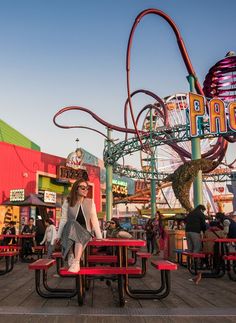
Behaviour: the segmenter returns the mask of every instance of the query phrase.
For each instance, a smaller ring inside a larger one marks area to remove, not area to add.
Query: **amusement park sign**
[[[206,105],[206,100],[203,96],[193,93],[189,93],[189,108],[188,108],[190,127],[190,137],[196,137],[202,135],[202,129],[203,124],[209,127],[209,132],[214,135],[215,134],[226,134],[230,132],[236,132],[236,102],[230,102],[227,106],[221,99],[215,98],[211,99]]]

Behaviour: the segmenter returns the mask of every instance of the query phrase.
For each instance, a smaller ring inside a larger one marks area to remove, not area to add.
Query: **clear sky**
[[[53,116],[60,108],[71,105],[80,105],[88,108],[110,123],[123,126],[123,107],[127,96],[125,66],[126,50],[129,33],[136,16],[143,10],[149,8],[156,8],[164,11],[175,21],[181,33],[200,82],[202,83],[210,67],[225,56],[230,49],[236,51],[235,20],[236,0],[164,0],[118,0],[0,0],[0,34],[1,40],[0,67],[0,118],[12,126],[39,145],[44,152],[62,156],[66,156],[76,148],[75,138],[81,139],[79,145],[100,158],[102,157],[104,139],[86,130],[65,130],[55,127],[52,121]],[[131,90],[143,88],[151,90],[161,97],[179,92],[187,92],[189,88],[186,79],[187,72],[178,49],[174,35],[170,27],[161,17],[150,15],[142,20],[135,34],[131,57]],[[106,133],[106,130],[87,115],[71,113],[63,118],[63,122],[92,126]],[[137,111],[146,103],[154,103],[140,95],[134,102]],[[122,139],[122,135],[114,133],[114,137]],[[231,147],[231,159],[235,156]]]

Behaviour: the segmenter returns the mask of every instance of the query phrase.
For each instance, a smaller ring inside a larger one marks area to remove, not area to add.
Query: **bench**
[[[198,259],[205,258],[205,253],[201,252],[197,253],[186,251],[184,251],[183,250],[182,255],[188,256],[186,257],[190,257],[194,259]]]
[[[118,257],[114,255],[89,255],[87,260],[89,264],[90,263],[98,263],[102,264],[103,263],[107,263],[111,264],[119,262],[118,261]]]
[[[151,253],[146,252],[142,252],[138,251],[136,254],[137,257],[140,258],[141,258],[142,266],[142,272],[141,276],[139,276],[140,278],[145,276],[145,275],[147,271],[147,263],[148,259],[150,259],[152,255],[151,254]],[[132,276],[129,278],[133,277],[135,276]]]
[[[52,258],[56,260],[56,266],[57,274],[60,275],[59,270],[60,272],[60,268],[64,266],[64,261],[62,257],[62,253],[60,251],[58,252],[53,252],[52,254]]]
[[[5,258],[5,268],[2,270],[0,270],[0,275],[3,275],[12,271],[14,266],[15,261],[15,257],[20,253],[17,251],[8,251],[5,249],[1,248],[0,253],[0,258],[3,257]]]
[[[177,264],[171,262],[166,260],[152,260],[151,262],[152,266],[154,266],[157,270],[164,271],[169,271],[176,270],[178,269]]]
[[[76,293],[76,289],[71,289],[53,288],[49,287],[47,280],[47,273],[49,269],[55,265],[56,261],[53,259],[39,259],[34,262],[28,265],[28,269],[30,270],[34,270],[35,272],[35,285],[36,291],[41,297],[48,298],[70,298],[75,296],[77,292]],[[41,273],[43,277],[42,282],[43,287],[47,291],[42,290],[41,281]]]
[[[37,255],[38,260],[39,259],[43,257],[43,254],[45,250],[45,246],[36,246],[32,247],[33,254]]]
[[[227,261],[234,260],[235,262],[236,258],[236,255],[224,255],[223,258],[225,260],[229,260]]]
[[[129,286],[128,281],[126,281],[126,291],[129,296],[136,299],[162,299],[168,296],[170,292],[171,288],[171,282],[170,275],[171,271],[176,270],[178,269],[177,264],[175,264],[169,261],[165,260],[151,260],[151,263],[156,269],[160,271],[161,275],[161,285],[159,289],[131,289]]]
[[[98,278],[98,279],[105,278],[110,278],[114,279],[114,275],[117,278],[118,284],[119,304],[121,308],[125,305],[124,294],[124,286],[123,279],[128,275],[134,274],[139,275],[141,274],[141,267],[109,267],[97,266],[95,267],[81,267],[77,273],[72,273],[65,269],[64,268],[60,269],[60,275],[67,277],[75,277],[76,281],[77,292],[78,302],[79,306],[82,306],[84,302],[85,292],[86,287],[85,276],[92,276],[93,279]]]
[[[185,251],[181,254],[184,255],[187,257],[187,267],[190,273],[194,275],[197,275],[198,273],[198,265],[199,259],[204,259],[206,258],[206,254],[203,252],[196,253],[187,251]]]
[[[1,246],[0,247],[0,251],[19,251],[23,248],[21,246],[15,245],[3,245]]]
[[[228,276],[232,281],[236,281],[236,265],[235,263],[236,259],[236,255],[234,254],[227,254],[229,255],[224,255],[223,258],[226,262],[225,268],[226,268]],[[233,272],[232,270],[233,268]]]
[[[130,247],[127,249],[131,251],[131,256],[132,258],[130,259],[133,259],[133,264],[136,264],[137,260],[137,252],[138,252],[140,251],[140,247]]]
[[[115,263],[117,266],[118,262],[118,257],[114,255],[89,255],[87,259],[87,262],[90,264],[110,264],[114,265]],[[60,267],[61,269],[64,265],[62,254],[61,252],[54,252],[52,255],[52,257],[56,260],[57,272],[60,276]],[[134,264],[134,260],[133,258],[129,258],[128,260],[128,264],[132,265]]]
[[[183,252],[185,252],[188,250],[184,249],[174,249],[173,252],[176,253],[177,257],[177,263],[182,266],[186,267],[187,266],[186,263],[183,258]],[[185,259],[186,261],[186,258]]]

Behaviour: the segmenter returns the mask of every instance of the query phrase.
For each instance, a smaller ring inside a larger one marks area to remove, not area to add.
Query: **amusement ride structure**
[[[136,18],[131,30],[127,47],[126,62],[127,88],[127,98],[124,108],[124,127],[111,124],[101,118],[89,109],[78,106],[65,107],[57,112],[53,120],[55,125],[63,129],[78,128],[84,128],[97,132],[106,138],[104,152],[104,160],[106,167],[106,213],[109,220],[112,210],[112,173],[115,172],[121,175],[143,180],[148,182],[148,190],[151,195],[151,212],[154,217],[157,203],[166,203],[166,207],[179,207],[181,198],[176,199],[170,180],[170,175],[184,175],[180,172],[195,166],[196,172],[192,178],[185,181],[189,189],[194,181],[193,195],[194,205],[205,203],[212,211],[216,211],[213,195],[228,194],[227,182],[231,182],[234,174],[233,163],[229,166],[225,162],[225,156],[229,143],[236,143],[236,136],[235,129],[228,128],[226,133],[211,133],[209,129],[209,121],[206,115],[199,123],[201,134],[191,138],[188,117],[188,109],[189,105],[187,93],[179,93],[163,98],[148,90],[141,89],[132,92],[130,82],[130,66],[132,42],[135,31],[142,18],[150,14],[161,16],[171,27],[176,37],[178,46],[188,72],[188,80],[190,87],[190,92],[196,93],[209,99],[217,97],[226,103],[233,102],[236,98],[236,55],[230,51],[227,56],[212,67],[206,77],[203,89],[197,78],[179,31],[172,19],[163,12],[157,9],[148,9],[141,12]],[[65,125],[58,123],[57,118],[68,111],[78,111],[87,113],[107,129],[107,135],[95,129],[79,125]],[[143,94],[148,96],[155,102],[141,108],[136,117],[134,113],[132,99],[136,94]],[[141,170],[125,167],[123,160],[125,156],[140,151]],[[115,143],[111,137],[112,130],[125,134],[125,140]],[[133,126],[128,127],[128,113],[130,113]],[[180,203],[187,209],[191,209],[191,203]],[[209,105],[206,101],[206,110]],[[182,169],[183,164],[187,167]]]

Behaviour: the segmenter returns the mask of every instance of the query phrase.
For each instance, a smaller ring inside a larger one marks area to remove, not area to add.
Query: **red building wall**
[[[9,197],[11,189],[16,189],[25,188],[25,195],[32,193],[36,193],[36,185],[37,173],[38,171],[52,174],[56,174],[57,165],[65,162],[65,158],[60,157],[25,148],[18,146],[2,142],[0,142],[0,204]],[[90,182],[94,183],[94,200],[96,205],[97,211],[101,211],[100,182],[100,171],[99,167],[89,165],[85,165],[88,172]]]

